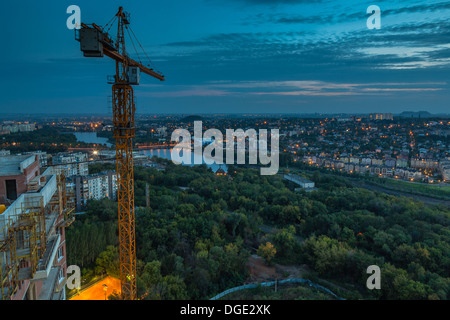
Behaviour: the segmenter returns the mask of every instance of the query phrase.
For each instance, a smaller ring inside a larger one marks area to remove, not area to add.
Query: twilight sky
[[[131,15],[131,27],[155,66],[167,77],[164,83],[143,74],[141,85],[135,88],[138,113],[341,113],[428,111],[434,113],[450,113],[450,1],[380,0],[363,1],[297,0],[148,0],[139,1],[93,0],[50,1],[19,0],[3,2],[0,14],[2,32],[0,113],[109,113],[107,97],[111,95],[111,86],[106,83],[107,76],[115,72],[113,60],[106,58],[84,58],[72,31],[66,28],[67,6],[74,4],[81,7],[81,22],[103,25],[109,22],[121,4]],[[371,5],[378,5],[381,9],[381,29],[368,30],[366,9]],[[133,58],[137,58],[129,40],[128,51]]]

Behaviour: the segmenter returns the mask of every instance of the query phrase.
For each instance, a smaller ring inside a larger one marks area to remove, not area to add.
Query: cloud
[[[245,84],[238,84],[234,87],[241,87],[246,86],[254,88],[264,88],[269,90],[257,92],[251,92],[251,94],[260,95],[270,95],[293,96],[303,95],[304,96],[343,96],[358,95],[381,93],[408,92],[420,92],[439,91],[443,89],[441,86],[446,85],[446,83],[424,83],[420,84],[416,83],[389,83],[385,84],[375,83],[339,83],[319,81],[283,81],[279,82],[261,82],[255,85],[255,83]],[[280,88],[284,89],[288,88],[293,89],[289,91],[283,90],[282,91],[276,90]],[[418,85],[422,85],[435,86],[433,87],[417,87]]]
[[[362,88],[364,89],[360,89],[364,92],[420,92],[435,91],[439,91],[443,89],[441,88]]]
[[[196,40],[189,41],[171,42],[164,45],[164,46],[175,47],[200,47],[221,48],[223,49],[239,47],[244,50],[255,45],[266,45],[270,43],[282,43],[294,38],[298,39],[307,35],[312,35],[312,33],[304,31],[282,31],[278,32],[253,32],[231,33],[222,33],[212,34]]]
[[[333,24],[366,19],[368,16],[364,10],[359,12],[351,13],[339,13],[335,12],[311,15],[284,13],[261,13],[247,17],[243,24],[244,25],[252,25],[256,26],[264,23],[279,24],[284,24],[288,25],[295,24],[308,24],[320,26],[327,24]]]
[[[288,5],[296,4],[300,4],[305,3],[309,4],[313,3],[320,3],[324,1],[322,0],[233,0],[236,2],[240,2],[248,4],[259,5],[271,5],[290,4]]]
[[[173,42],[165,46],[174,55],[163,56],[167,61],[160,67],[171,81],[186,85],[169,89],[154,89],[152,95],[162,97],[223,97],[222,102],[236,101],[244,106],[264,100],[279,101],[286,104],[298,99],[310,102],[324,99],[331,104],[340,100],[349,100],[349,108],[355,100],[367,103],[384,99],[403,99],[406,106],[430,102],[423,97],[435,97],[433,106],[445,106],[445,97],[449,95],[448,74],[450,70],[450,21],[441,15],[428,14],[429,18],[415,21],[410,19],[395,19],[395,23],[384,23],[381,30],[368,30],[365,26],[366,13],[362,11],[361,25],[340,23],[356,18],[353,8],[349,11],[338,10],[337,18],[316,28],[313,20],[320,14],[317,10],[309,17],[305,11],[298,15],[280,13],[274,10],[261,10],[257,15],[260,20],[277,22],[277,25],[239,26],[243,32],[215,33],[187,41]],[[306,27],[296,27],[293,21],[284,20],[281,24],[280,19],[302,18],[304,14]],[[171,73],[184,76],[181,80],[169,77]],[[327,15],[323,15],[321,20],[328,20]]]
[[[239,64],[243,70],[257,70],[267,69],[273,72],[277,69],[288,73],[297,70],[307,73],[322,73],[362,72],[367,70],[388,69],[399,70],[403,68],[413,69],[440,68],[447,65],[449,54],[450,24],[449,20],[429,20],[422,22],[413,23],[409,22],[396,24],[384,27],[380,30],[368,30],[364,27],[358,30],[328,30],[321,32],[312,30],[229,33],[212,34],[199,39],[194,39],[190,41],[168,43],[166,47],[179,48],[179,54],[172,59],[165,57],[168,61],[186,61],[182,68],[203,69],[206,64],[213,70],[229,72]],[[272,17],[267,14],[261,17]]]
[[[449,55],[446,55],[449,51],[450,44],[446,44],[442,45],[436,45],[427,47],[405,46],[381,46],[362,48],[358,50],[366,55],[375,56],[380,56],[397,57],[400,59],[406,59],[403,61],[389,61],[380,65],[379,68],[404,69],[411,69],[444,66],[450,64],[450,60]]]
[[[339,96],[369,95],[405,92],[427,92],[440,91],[446,86],[446,82],[427,82],[421,83],[417,82],[381,83],[352,83],[330,82],[315,80],[306,81],[301,80],[299,81],[214,81],[203,85],[187,86],[176,86],[174,91],[160,91],[148,93],[147,96],[158,97],[170,97],[174,98],[181,97],[208,96],[244,96],[248,95],[253,96],[259,95],[290,96],[322,96],[326,97]]]
[[[264,23],[283,24],[313,24],[318,25],[344,23],[354,21],[367,19],[368,15],[366,11],[360,9],[364,8],[364,3],[362,6],[360,4],[351,6],[339,11],[333,10],[324,11],[319,14],[293,14],[291,10],[287,12],[267,13],[259,13],[248,17],[243,24],[245,25],[249,24],[256,25]],[[403,14],[425,13],[429,16],[430,12],[439,12],[450,9],[450,2],[433,3],[429,3],[414,5],[407,4],[396,8],[392,8],[392,5],[380,5],[381,9],[382,18],[387,16]],[[308,3],[306,2],[296,2],[299,3]],[[326,10],[326,6],[322,7]]]
[[[206,87],[202,88],[197,86],[195,87],[191,87],[187,89],[181,90],[166,91],[154,92],[148,92],[143,94],[143,96],[147,96],[161,98],[168,98],[191,97],[200,97],[225,96],[230,94],[226,91],[220,90],[216,90]]]
[[[428,3],[411,6],[406,6],[406,5],[398,8],[382,10],[382,14],[385,15],[397,14],[406,13],[427,12],[428,11],[439,11],[443,10],[450,9],[450,2],[446,1],[445,2],[435,3]]]
[[[357,95],[362,93],[352,92],[326,92],[304,91],[288,91],[286,92],[253,92],[250,94],[259,95],[269,95],[290,96],[340,96],[344,96]]]
[[[165,46],[184,47],[195,47],[204,46],[208,44],[203,40],[197,40],[193,41],[185,41],[173,42],[165,44]]]
[[[396,70],[405,69],[420,69],[430,67],[438,67],[443,66],[450,65],[450,58],[446,58],[448,59],[442,59],[430,61],[417,61],[411,62],[395,63],[389,64],[385,66],[380,67],[380,68],[393,69],[393,70],[398,69]]]

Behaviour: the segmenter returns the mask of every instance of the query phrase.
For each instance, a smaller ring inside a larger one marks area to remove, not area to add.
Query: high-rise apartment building
[[[53,165],[57,165],[59,170],[63,170],[66,177],[78,175],[88,175],[88,165],[87,161],[89,156],[85,153],[77,152],[79,153],[61,153],[53,156],[52,159]]]
[[[39,160],[39,164],[40,168],[47,167],[48,163],[48,159],[49,155],[44,151],[34,151],[30,152],[24,152],[24,154],[29,155],[27,154],[37,155]]]
[[[41,175],[37,175],[27,183],[27,191],[23,193],[12,203],[7,206],[0,206],[0,299],[5,300],[65,300],[65,285],[67,277],[67,270],[65,236],[65,228],[73,222],[71,215],[73,204],[69,201],[66,193],[64,176],[50,168]]]
[[[104,198],[108,198],[113,200],[117,200],[117,174],[113,171],[100,172],[102,173],[83,176],[75,176],[71,178],[73,191],[75,199],[75,203],[77,211],[82,210],[88,201],[92,199],[99,200]]]

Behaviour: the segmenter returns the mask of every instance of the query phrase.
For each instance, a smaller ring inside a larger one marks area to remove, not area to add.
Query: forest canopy
[[[139,167],[135,168],[136,238],[138,265],[138,295],[145,299],[207,299],[231,287],[242,285],[250,275],[246,263],[252,254],[263,254],[269,264],[307,265],[310,269],[309,277],[338,284],[342,289],[341,296],[351,299],[449,299],[450,252],[449,211],[447,207],[431,207],[404,197],[396,197],[353,187],[345,178],[316,173],[308,178],[315,180],[318,191],[297,193],[281,176],[261,176],[257,170],[229,167],[229,176],[217,176],[205,166],[176,166],[168,161],[165,171]],[[67,231],[68,255],[69,263],[81,265],[85,273],[105,272],[114,273],[115,268],[105,265],[110,257],[114,257],[114,250],[108,246],[117,246],[117,204],[109,200],[90,201],[86,214],[78,217],[72,228]],[[381,291],[366,289],[367,266],[378,265],[382,273]],[[145,185],[150,185],[150,207],[146,208]]]

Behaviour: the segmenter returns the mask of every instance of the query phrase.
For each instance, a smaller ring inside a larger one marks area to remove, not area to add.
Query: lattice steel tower
[[[116,73],[113,77],[109,77],[109,82],[112,86],[112,103],[114,136],[116,143],[116,155],[118,186],[119,251],[122,298],[128,300],[133,300],[137,299],[136,284],[136,261],[135,228],[134,183],[133,172],[133,139],[135,135],[135,103],[132,85],[139,85],[140,77],[140,71],[162,81],[166,80],[161,73],[149,67],[144,66],[140,60],[139,54],[136,50],[139,62],[130,58],[126,52],[125,37],[126,30],[136,51],[133,36],[144,53],[148,57],[131,29],[128,15],[121,6],[118,12],[109,23],[102,28],[95,24],[87,25],[82,23],[82,27],[76,34],[76,40],[80,41],[81,49],[86,57],[101,57],[105,55],[115,60],[116,64]],[[117,39],[113,40],[107,33],[117,21]]]

